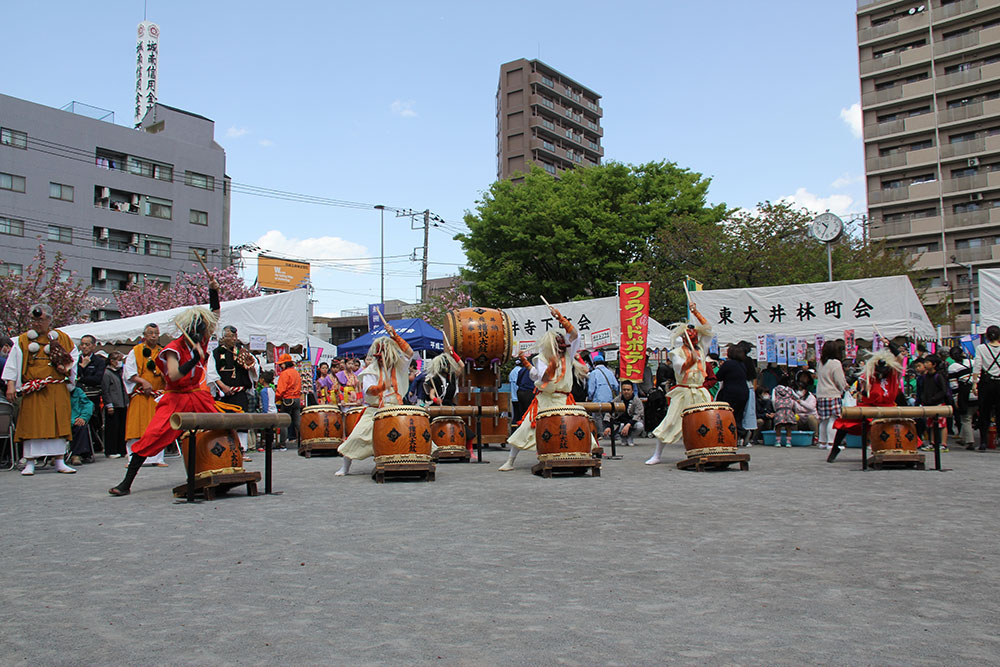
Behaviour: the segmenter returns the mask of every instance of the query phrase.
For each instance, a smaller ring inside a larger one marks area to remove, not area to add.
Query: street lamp
[[[380,211],[380,233],[381,239],[380,262],[380,303],[381,301],[383,312],[385,308],[384,289],[384,214],[385,206],[380,204],[373,207]]]
[[[968,270],[968,284],[970,307],[970,332],[974,337],[976,333],[976,325],[975,321],[976,317],[975,304],[973,299],[974,295],[973,278],[973,267],[958,261],[956,255],[951,255],[951,262]]]

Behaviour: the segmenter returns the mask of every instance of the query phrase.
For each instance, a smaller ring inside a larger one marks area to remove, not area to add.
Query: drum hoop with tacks
[[[722,402],[706,402],[704,403],[700,403],[689,406],[682,411],[682,415],[704,411],[713,410],[722,410],[732,412],[732,408],[728,403]]]
[[[557,416],[589,416],[587,410],[579,406],[573,405],[568,405],[549,408],[543,410],[539,410],[536,416],[536,419],[540,419],[544,417]]]
[[[430,419],[428,411],[424,408],[419,406],[403,405],[394,405],[392,406],[384,406],[377,409],[375,417],[376,419],[395,416],[401,416],[422,415]]]

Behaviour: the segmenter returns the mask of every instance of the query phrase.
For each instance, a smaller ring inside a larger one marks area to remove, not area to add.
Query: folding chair
[[[9,459],[6,469],[11,470],[15,468],[18,460],[16,444],[14,440],[14,406],[6,400],[0,398],[0,440],[6,440]]]

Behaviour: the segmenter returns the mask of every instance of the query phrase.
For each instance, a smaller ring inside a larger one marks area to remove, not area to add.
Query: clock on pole
[[[836,215],[828,211],[814,218],[810,226],[810,231],[815,238],[826,245],[828,261],[828,280],[832,283],[832,243],[836,241],[843,233],[844,227],[843,221]]]

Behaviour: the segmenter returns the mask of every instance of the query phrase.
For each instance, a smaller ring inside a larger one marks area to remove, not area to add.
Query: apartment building
[[[1000,267],[1000,0],[858,0],[857,24],[867,186],[871,235],[917,257],[916,265],[929,287],[927,301],[938,303],[950,296],[956,328],[945,333],[968,333],[970,324],[969,268],[975,288],[978,269]]]
[[[539,60],[520,59],[501,65],[496,102],[497,180],[512,178],[515,174],[529,170],[532,163],[553,175],[578,166],[591,166],[600,164],[604,151],[601,145],[603,131],[600,124],[603,113],[600,103],[601,96]]]
[[[58,251],[66,258],[66,274],[73,270],[91,289],[91,295],[108,300],[106,308],[92,313],[94,320],[118,317],[113,294],[131,284],[152,281],[169,284],[180,271],[200,270],[194,252],[208,257],[210,267],[228,266],[230,251],[230,183],[226,173],[225,151],[214,140],[214,123],[207,118],[157,103],[146,115],[138,130],[72,112],[0,95],[0,272],[19,273],[31,263],[40,241],[44,243],[50,259]]]

